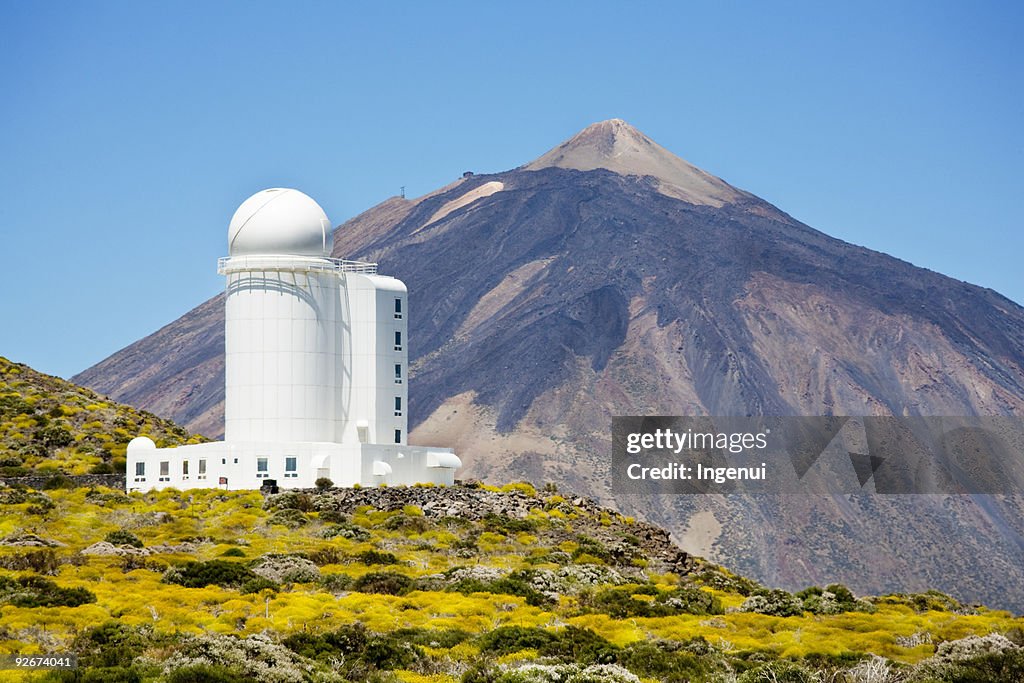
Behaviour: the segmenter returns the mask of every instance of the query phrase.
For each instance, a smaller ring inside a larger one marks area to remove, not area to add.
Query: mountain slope
[[[767,588],[674,546],[666,531],[548,486],[540,493],[529,484],[342,488],[273,493],[208,489],[131,492],[65,479],[34,491],[15,478],[0,486],[0,655],[60,652],[79,657],[74,680],[261,681],[276,683],[363,681],[537,683],[569,680],[632,683],[643,681],[817,679],[863,681],[868,670],[910,682],[959,681],[964,671],[985,672],[987,681],[1011,681],[1024,664],[1021,634],[1024,619],[932,592],[859,598],[832,581],[794,594]],[[58,417],[71,442],[87,444],[112,416],[163,440],[185,435],[174,424],[102,401],[89,391],[0,358],[2,426]],[[13,454],[19,439],[8,433],[0,445],[0,459]],[[50,450],[43,459],[55,467],[67,464],[61,453]],[[3,680],[38,679],[10,671]]]
[[[764,202],[678,159],[626,124],[612,121],[594,125],[532,163],[510,172],[470,177],[417,200],[391,199],[336,229],[334,256],[370,260],[407,283],[410,291],[411,416],[414,441],[451,444],[466,455],[464,476],[558,481],[608,503],[609,418],[624,414],[931,414],[1024,415],[1024,309],[992,292],[826,236]],[[685,497],[618,498],[617,506],[663,524],[683,541],[772,584],[796,587],[831,574],[868,593],[890,588],[895,576],[909,588],[940,587],[966,597],[1024,609],[1024,529],[1019,498]],[[194,377],[200,396],[221,391],[221,305],[216,300],[76,377],[77,381],[146,406],[181,402],[184,388],[135,379],[141,374]],[[167,357],[162,349],[180,347],[181,358]],[[209,411],[185,424],[214,418]]]
[[[131,438],[145,434],[163,447],[204,441],[203,437],[193,436],[180,427],[151,413],[108,401],[91,391],[62,379],[44,374],[0,356],[0,477],[65,474],[71,475],[124,473],[126,447]]]
[[[327,682],[544,683],[569,680],[632,683],[643,681],[900,680],[916,683],[974,680],[1009,683],[1024,666],[1024,650],[1019,647],[1024,619],[1003,612],[965,605],[936,592],[857,598],[839,584],[794,594],[771,590],[673,547],[665,532],[580,499],[512,483],[504,487],[399,487],[289,492],[265,498],[257,491],[175,490],[128,494],[102,487],[47,490],[0,489],[0,627],[5,634],[0,653],[76,653],[82,680]],[[3,680],[26,680],[10,671]]]

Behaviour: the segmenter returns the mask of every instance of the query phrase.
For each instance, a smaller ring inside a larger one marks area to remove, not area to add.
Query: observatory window
[[[402,433],[400,429],[396,429],[395,432],[395,443],[400,445],[401,441],[401,435]]]
[[[182,473],[183,479],[187,479],[189,475],[189,461],[185,460],[182,463]]]
[[[159,465],[159,481],[167,481],[170,479],[169,474],[169,461],[161,461]]]
[[[399,331],[395,331],[394,336],[394,351],[402,351],[402,333]]]
[[[395,384],[402,384],[402,368],[401,364],[395,364]]]
[[[394,404],[394,416],[402,416],[402,401],[401,397],[396,396]]]
[[[286,456],[285,461],[285,477],[297,477],[297,457],[293,456]]]
[[[394,319],[402,319],[402,298],[395,298],[394,315]]]
[[[145,477],[145,462],[136,462],[135,467],[135,473],[136,477]]]
[[[206,459],[200,459],[198,465],[198,474],[197,479],[205,479],[206,471]]]
[[[265,478],[269,476],[268,471],[268,457],[258,457],[257,460],[257,478]]]

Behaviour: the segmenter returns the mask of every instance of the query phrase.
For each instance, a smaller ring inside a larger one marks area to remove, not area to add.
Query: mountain
[[[1024,498],[1012,496],[612,496],[609,489],[610,418],[614,415],[880,415],[1024,415],[1024,309],[998,294],[835,239],[674,156],[622,121],[608,121],[591,126],[535,161],[505,173],[469,176],[419,199],[391,198],[337,228],[334,256],[374,261],[410,286],[411,440],[454,445],[466,464],[461,476],[497,480],[554,481],[668,528],[685,548],[714,558],[772,585],[794,588],[835,576],[863,593],[940,588],[967,599],[1024,610]],[[223,380],[222,302],[217,298],[74,378],[95,390],[165,414],[216,437]]]

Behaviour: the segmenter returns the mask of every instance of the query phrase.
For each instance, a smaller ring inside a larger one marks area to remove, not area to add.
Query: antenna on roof
[[[405,186],[401,186],[400,191],[401,198],[405,199]]]

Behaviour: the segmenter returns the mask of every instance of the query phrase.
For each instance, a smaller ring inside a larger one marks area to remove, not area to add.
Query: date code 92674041
[[[49,654],[29,655],[22,655],[9,654],[0,656],[0,670],[25,669],[74,669],[78,667],[77,655],[53,655]]]

